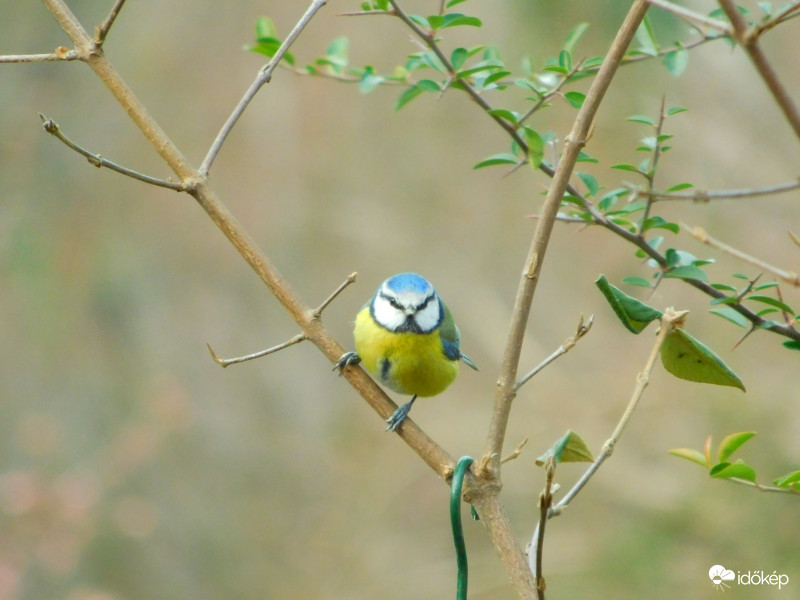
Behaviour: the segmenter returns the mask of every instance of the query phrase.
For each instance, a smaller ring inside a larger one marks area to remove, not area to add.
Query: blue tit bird
[[[399,393],[413,396],[411,400],[399,407],[387,421],[387,431],[395,431],[407,416],[416,398],[434,396],[444,391],[456,378],[460,359],[477,371],[476,364],[460,350],[460,335],[451,313],[430,283],[420,275],[413,273],[402,273],[393,276],[382,283],[374,295],[362,308],[356,318],[354,332],[356,351],[345,353],[336,364],[340,368],[360,363],[382,384]]]

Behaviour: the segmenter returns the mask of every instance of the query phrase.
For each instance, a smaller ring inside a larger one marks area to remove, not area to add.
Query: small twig
[[[544,489],[540,494],[538,504],[540,512],[540,516],[539,523],[536,530],[534,577],[536,586],[538,600],[545,600],[546,581],[542,574],[542,561],[544,542],[545,529],[548,516],[552,503],[552,489],[554,476],[556,465],[554,456],[549,456],[546,460],[544,465],[546,477]]]
[[[748,198],[787,192],[800,188],[800,178],[794,181],[756,188],[749,188],[722,190],[696,190],[684,192],[666,192],[654,190],[649,191],[630,184],[625,186],[639,196],[645,196],[659,201],[672,200],[688,200],[696,202],[707,202],[713,200]]]
[[[766,22],[756,26],[754,34],[757,37],[787,20],[800,16],[800,2],[795,2],[795,3],[787,6],[780,12],[776,15],[775,15]]]
[[[255,79],[224,124],[211,146],[199,169],[200,173],[206,177],[224,142],[243,113],[262,86],[270,82],[274,71],[290,47],[318,11],[326,4],[326,0],[313,0],[306,11],[280,46],[270,61],[260,70]]]
[[[734,39],[742,46],[749,56],[759,74],[775,99],[798,138],[800,138],[800,113],[792,97],[780,80],[776,72],[767,58],[758,42],[758,32],[750,30],[745,19],[732,0],[717,0],[733,26]]]
[[[548,101],[557,95],[565,84],[575,75],[580,71],[586,59],[581,59],[573,66],[572,70],[562,77],[552,89],[542,95],[534,105],[521,117],[517,121],[518,125],[522,124],[536,112]]]
[[[581,316],[575,334],[569,338],[554,352],[518,381],[515,387],[515,393],[526,383],[544,368],[561,356],[565,354],[573,348],[581,338],[589,332],[593,323],[594,315],[590,316],[589,320],[585,322],[582,314]]]
[[[759,484],[756,482],[734,477],[725,478],[726,481],[753,487],[762,492],[767,492],[784,493],[797,494],[800,490],[792,488],[786,488],[774,486]]]
[[[519,457],[521,453],[523,448],[528,442],[528,438],[526,438],[521,441],[509,455],[501,459],[499,463],[504,464]]]
[[[395,16],[392,10],[370,10],[368,11],[350,11],[338,13],[334,16],[350,17],[367,16],[373,16],[377,15],[386,16]]]
[[[791,230],[787,230],[787,233],[791,240],[798,246],[800,246],[800,237],[793,233]]]
[[[318,319],[325,308],[348,286],[356,281],[357,276],[357,272],[353,272],[347,277],[345,281],[324,300],[313,312],[313,318]]]
[[[126,0],[116,0],[116,1],[105,19],[95,30],[95,43],[98,47],[102,47],[108,33]]]
[[[54,53],[38,54],[14,55],[0,55],[0,63],[22,63],[39,62],[62,61],[72,61],[80,58],[78,53],[73,49],[69,49],[63,46],[59,46]]]
[[[732,32],[730,25],[720,20],[709,17],[673,3],[666,0],[646,0],[650,5],[655,6],[680,17],[699,30],[698,24],[707,27],[714,29],[725,35],[730,35]]]
[[[207,347],[214,361],[222,367],[225,368],[230,365],[244,362],[274,353],[301,342],[308,338],[302,333],[294,336],[285,342],[264,350],[258,352],[243,356],[225,359],[218,356],[208,343]]]
[[[693,237],[699,241],[733,256],[758,268],[769,272],[778,278],[796,287],[800,287],[800,277],[797,273],[788,271],[774,266],[747,254],[712,237],[702,227],[693,227],[683,224],[683,228]]]
[[[609,439],[605,443],[600,454],[575,485],[550,512],[550,516],[557,516],[584,487],[599,468],[611,455],[624,430],[631,418],[649,383],[651,374],[666,336],[679,324],[685,320],[688,311],[677,312],[672,309],[667,309],[661,319],[661,328],[642,372],[638,375],[635,388],[628,405]]]
[[[648,167],[645,173],[645,178],[647,182],[647,190],[650,191],[653,189],[659,160],[662,154],[660,138],[663,130],[663,126],[667,116],[665,110],[665,94],[662,94],[659,116],[654,138],[655,144]],[[652,197],[647,197],[643,213],[639,223],[639,230],[641,231],[642,227],[649,217],[653,202]]]
[[[42,120],[45,131],[49,133],[61,141],[71,149],[86,157],[91,164],[99,168],[105,167],[127,176],[131,177],[150,184],[178,191],[185,191],[185,186],[181,183],[161,179],[146,175],[133,170],[106,159],[99,155],[92,153],[75,143],[62,133],[57,123],[50,119],[39,113],[39,117]]]
[[[543,529],[547,519],[560,515],[563,511],[588,482],[601,466],[611,455],[620,437],[638,405],[649,382],[651,374],[666,336],[673,330],[676,324],[680,324],[686,317],[688,311],[677,312],[672,309],[667,309],[661,319],[661,328],[643,370],[637,377],[635,388],[624,412],[610,437],[605,443],[599,455],[574,485],[556,505],[549,508],[545,517],[537,523],[528,546],[528,565],[534,573],[540,573],[540,551],[539,541],[543,536]]]

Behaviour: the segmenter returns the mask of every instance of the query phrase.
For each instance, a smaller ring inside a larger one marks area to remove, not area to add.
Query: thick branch
[[[499,476],[499,464],[512,403],[516,394],[515,389],[517,374],[523,339],[542,263],[559,207],[566,191],[579,154],[586,142],[595,116],[601,102],[627,49],[647,11],[648,5],[645,0],[636,0],[625,19],[579,111],[572,129],[565,141],[564,150],[556,170],[537,225],[519,285],[496,392],[493,414],[488,434],[484,457],[480,464],[487,466],[489,471],[480,475],[491,477]]]
[[[314,310],[303,303],[299,297],[209,185],[207,181],[188,161],[166,134],[96,46],[94,42],[62,0],[42,0],[75,45],[77,52],[107,87],[164,160],[186,186],[187,192],[191,194],[298,324],[303,334],[323,352],[333,364],[343,354],[343,349],[314,316]],[[409,419],[398,434],[437,474],[446,479],[451,475],[456,461]],[[362,369],[347,369],[344,375],[359,393],[385,420],[397,407]]]
[[[791,96],[781,82],[776,72],[767,58],[759,42],[757,32],[750,32],[746,21],[732,0],[718,0],[732,24],[736,41],[744,48],[764,82],[772,94],[798,138],[800,138],[800,113]]]

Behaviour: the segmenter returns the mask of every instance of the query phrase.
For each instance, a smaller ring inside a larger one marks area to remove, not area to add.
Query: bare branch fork
[[[298,333],[287,341],[267,349],[243,356],[225,359],[219,357],[209,343],[207,346],[212,357],[215,362],[224,368],[231,365],[262,357],[279,351],[308,339],[304,333]],[[314,318],[319,319],[323,311],[346,287],[355,282],[358,273],[354,272],[348,276],[342,284],[327,297],[313,312]]]
[[[535,575],[537,581],[542,580],[541,567],[541,551],[546,521],[555,516],[559,516],[611,455],[622,434],[638,405],[649,383],[652,372],[664,341],[674,328],[685,320],[688,311],[677,312],[670,308],[666,310],[661,319],[661,328],[642,372],[637,376],[634,390],[626,408],[610,437],[605,443],[600,453],[583,475],[556,505],[548,506],[547,510],[542,510],[542,516],[533,533],[527,547],[528,563]],[[550,490],[551,482],[546,485],[546,489]]]
[[[208,183],[206,177],[193,167],[106,58],[102,51],[62,0],[41,0],[72,41],[79,59],[87,64],[105,85],[158,153],[182,182],[186,190],[200,205],[298,324],[304,337],[319,348],[332,363],[336,362],[343,352],[343,348],[323,326],[315,310],[304,303],[234,216],[229,211]],[[410,419],[399,432],[400,437],[442,478],[451,476],[455,460]],[[397,407],[362,369],[352,368],[345,371],[344,376],[356,390],[381,417],[386,419]]]

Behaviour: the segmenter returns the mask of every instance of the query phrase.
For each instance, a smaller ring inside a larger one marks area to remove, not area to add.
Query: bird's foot
[[[409,402],[404,404],[397,408],[393,414],[386,420],[387,424],[386,431],[395,431],[404,421],[407,417],[416,398],[415,395]]]
[[[343,354],[334,366],[332,370],[339,369],[341,370],[348,366],[352,365],[356,365],[360,363],[361,359],[357,352],[351,351]]]

